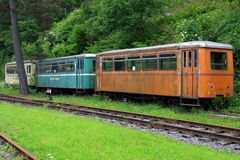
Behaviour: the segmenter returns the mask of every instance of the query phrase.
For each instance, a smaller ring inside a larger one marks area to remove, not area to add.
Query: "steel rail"
[[[25,149],[15,142],[10,139],[4,135],[0,133],[0,138],[4,143],[8,144],[14,148],[17,152],[23,156],[24,156],[24,159],[29,160],[37,160],[37,157],[36,157],[31,153]]]
[[[177,119],[157,116],[135,113],[128,112],[116,110],[108,109],[97,108],[79,105],[64,103],[54,102],[42,100],[37,100],[25,98],[21,97],[11,96],[0,94],[0,100],[11,102],[16,102],[25,104],[29,105],[40,106],[47,105],[49,109],[60,110],[70,113],[79,115],[83,115],[96,116],[103,118],[112,119],[129,123],[137,124],[141,126],[144,126],[149,128],[160,129],[175,131],[186,132],[192,134],[192,135],[205,136],[215,139],[219,139],[240,144],[240,129],[222,126],[214,125],[209,124]]]
[[[240,119],[240,112],[234,111],[220,112],[222,111],[213,111],[215,112],[210,112],[213,116],[225,118],[238,119]]]

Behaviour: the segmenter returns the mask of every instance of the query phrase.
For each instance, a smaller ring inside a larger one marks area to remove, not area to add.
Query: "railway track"
[[[37,158],[32,154],[30,152],[23,148],[15,142],[10,139],[4,135],[0,133],[0,142],[4,144],[7,144],[11,146],[15,149],[16,153],[16,155],[20,155],[24,160],[37,160]]]
[[[37,100],[19,97],[0,94],[0,100],[15,103],[20,103],[32,106],[46,106],[50,109],[56,110],[60,110],[72,114],[99,117],[112,120],[116,120],[124,123],[137,125],[141,127],[156,129],[171,131],[190,134],[190,135],[195,136],[206,137],[212,140],[224,140],[226,144],[236,143],[240,145],[240,129],[227,127],[208,124],[190,121],[182,120],[171,118],[141,114],[121,111],[108,109],[97,108],[79,105],[64,103],[53,102],[42,100]]]
[[[228,119],[240,119],[240,112],[228,111],[224,112],[220,111],[215,111],[217,112],[212,112],[211,114],[216,117],[220,117]]]

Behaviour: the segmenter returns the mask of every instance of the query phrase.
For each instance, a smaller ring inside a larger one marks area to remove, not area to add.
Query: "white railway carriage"
[[[8,84],[19,84],[19,78],[18,78],[16,62],[10,62],[5,65],[5,83]],[[29,87],[30,86],[35,86],[35,82],[36,66],[36,62],[34,61],[25,61],[24,63],[27,79]]]

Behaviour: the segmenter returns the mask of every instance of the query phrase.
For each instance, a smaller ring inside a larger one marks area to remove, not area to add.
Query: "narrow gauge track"
[[[212,115],[216,117],[219,117],[229,119],[240,119],[240,114],[237,112],[213,112]]]
[[[0,139],[1,143],[3,143],[7,144],[11,146],[15,149],[17,153],[15,154],[23,156],[24,159],[27,160],[37,160],[37,158],[32,154],[30,152],[23,148],[15,142],[11,140],[4,135],[0,133]]]
[[[32,106],[48,106],[48,108],[55,110],[61,110],[65,112],[80,115],[95,116],[108,119],[111,119],[130,124],[135,124],[139,126],[143,127],[173,131],[181,132],[182,133],[186,133],[194,136],[209,137],[210,139],[225,140],[226,144],[235,143],[240,144],[240,129],[227,127],[208,124],[196,122],[163,117],[134,113],[115,110],[98,108],[84,106],[65,103],[61,103],[42,100],[37,100],[19,97],[0,94],[0,100],[15,103],[20,103]]]
[[[224,112],[220,111],[218,111],[210,113],[214,116],[219,117],[230,119],[240,119],[240,112],[234,111],[228,111]]]

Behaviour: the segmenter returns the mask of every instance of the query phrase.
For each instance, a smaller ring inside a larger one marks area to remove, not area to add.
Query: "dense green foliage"
[[[154,0],[150,1],[146,0],[127,0],[123,1],[113,0],[72,0],[68,1],[62,0],[52,0],[48,1],[42,0],[19,0],[19,23],[25,59],[39,59],[47,57],[56,57],[83,53],[86,52],[97,53],[108,50],[124,48],[130,48],[195,40],[208,40],[232,44],[236,53],[239,53],[240,43],[240,6],[238,0],[206,0],[202,1],[192,0],[187,1],[177,0],[172,0],[168,1],[164,0]],[[12,60],[13,51],[10,27],[10,19],[7,8],[1,9],[9,5],[7,0],[0,0],[0,61],[4,62]],[[240,57],[235,53],[235,64],[237,68],[240,66],[239,61]],[[2,74],[0,70],[0,78]]]
[[[18,0],[18,16],[20,32],[21,40],[25,59],[37,59],[44,58],[41,47],[39,44],[39,39],[45,35],[45,31],[47,31],[52,25],[55,22],[61,21],[64,18],[72,11],[77,8],[81,5],[83,0],[67,0],[69,1],[61,0]],[[13,48],[11,30],[11,24],[10,17],[9,4],[8,0],[0,0],[0,63],[0,76],[1,80],[3,77],[4,63],[15,60],[15,56],[13,56]]]

